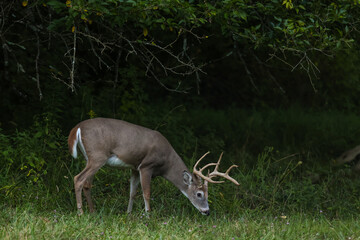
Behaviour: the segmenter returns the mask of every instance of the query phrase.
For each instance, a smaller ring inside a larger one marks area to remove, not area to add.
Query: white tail
[[[130,197],[127,212],[131,212],[137,188],[140,182],[142,188],[146,211],[150,211],[150,186],[151,178],[157,176],[161,176],[174,184],[191,202],[202,214],[209,215],[207,181],[216,182],[210,179],[216,176],[221,176],[226,178],[238,185],[237,181],[228,176],[228,172],[233,166],[224,174],[217,171],[220,159],[216,165],[215,173],[207,177],[197,172],[191,173],[167,140],[159,132],[123,121],[114,119],[98,118],[82,121],[72,129],[68,138],[68,144],[71,155],[75,158],[77,157],[77,145],[87,160],[86,166],[83,171],[74,177],[74,181],[77,206],[80,215],[83,213],[82,206],[82,191],[83,191],[89,206],[90,212],[94,211],[90,190],[94,175],[102,166],[106,165],[116,168],[128,168],[132,169],[132,173],[130,181]],[[201,183],[201,177],[205,178],[204,184]]]
[[[78,154],[77,153],[77,145],[84,156],[86,160],[88,159],[86,154],[84,146],[82,142],[81,135],[81,129],[79,128],[78,127],[75,133],[75,136],[71,138],[69,137],[69,148],[71,155],[75,158],[77,158]],[[72,140],[73,142],[70,142],[70,138]]]

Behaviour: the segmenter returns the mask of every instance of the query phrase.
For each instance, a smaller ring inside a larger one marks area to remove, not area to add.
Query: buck
[[[236,180],[229,176],[230,169],[238,166],[233,165],[224,173],[219,172],[218,168],[222,157],[222,153],[217,163],[210,163],[199,170],[195,169],[199,163],[209,152],[206,153],[195,163],[192,174],[188,169],[166,138],[157,131],[133,124],[121,120],[102,118],[95,118],[80,122],[71,131],[68,138],[68,143],[70,152],[73,157],[77,159],[77,146],[87,161],[86,166],[79,174],[74,177],[74,183],[78,214],[83,214],[82,203],[82,192],[83,190],[90,212],[94,212],[94,205],[91,198],[91,192],[92,182],[95,174],[102,166],[107,165],[114,168],[128,168],[132,169],[130,181],[130,196],[127,210],[128,214],[132,211],[133,203],[139,183],[141,184],[146,212],[150,211],[150,186],[151,178],[157,176],[162,176],[176,186],[204,216],[210,214],[208,202],[208,182],[215,183],[221,183],[224,181],[216,181],[212,179],[215,177],[222,177],[229,180],[238,186],[239,184]],[[210,166],[215,166],[215,170],[206,176],[202,172]]]

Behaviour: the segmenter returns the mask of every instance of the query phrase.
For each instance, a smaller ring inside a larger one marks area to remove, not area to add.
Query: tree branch
[[[74,77],[75,68],[76,54],[76,38],[77,38],[76,34],[77,32],[76,25],[74,24],[73,41],[73,55],[71,60],[71,64],[70,79],[70,85],[71,89],[74,93],[75,90],[74,83],[75,82]]]
[[[38,64],[39,66],[40,49],[40,40],[38,34],[35,29],[35,32],[37,40],[37,53],[35,61],[36,78],[37,86],[39,94],[39,98],[41,102],[43,96],[40,84],[39,68]]]

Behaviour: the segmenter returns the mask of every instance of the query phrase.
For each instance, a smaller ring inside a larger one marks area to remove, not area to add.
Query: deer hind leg
[[[135,170],[132,170],[132,174],[130,180],[130,196],[128,206],[127,213],[131,213],[133,207],[133,203],[135,198],[137,189],[140,182],[140,179],[139,172]]]
[[[92,176],[91,178],[87,179],[84,184],[83,189],[84,194],[87,202],[88,204],[89,210],[91,213],[94,212],[94,206],[91,196],[91,190],[93,178]]]
[[[91,182],[96,172],[100,169],[103,164],[99,164],[103,161],[98,162],[100,163],[90,164],[90,161],[88,161],[86,166],[83,171],[74,177],[74,183],[76,199],[77,203],[78,215],[82,215],[83,214],[82,203],[82,191],[84,187],[85,183],[87,188],[84,192],[85,196],[89,204],[90,211],[94,210],[93,209],[93,205],[91,200],[89,184],[91,188]]]
[[[360,171],[360,161],[358,161],[352,168],[353,171],[357,173],[359,173]],[[357,160],[358,160],[358,156],[354,159]]]

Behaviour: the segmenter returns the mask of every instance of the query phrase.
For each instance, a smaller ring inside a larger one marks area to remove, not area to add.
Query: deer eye
[[[198,198],[201,198],[202,197],[202,193],[200,192],[198,192],[197,195]]]

